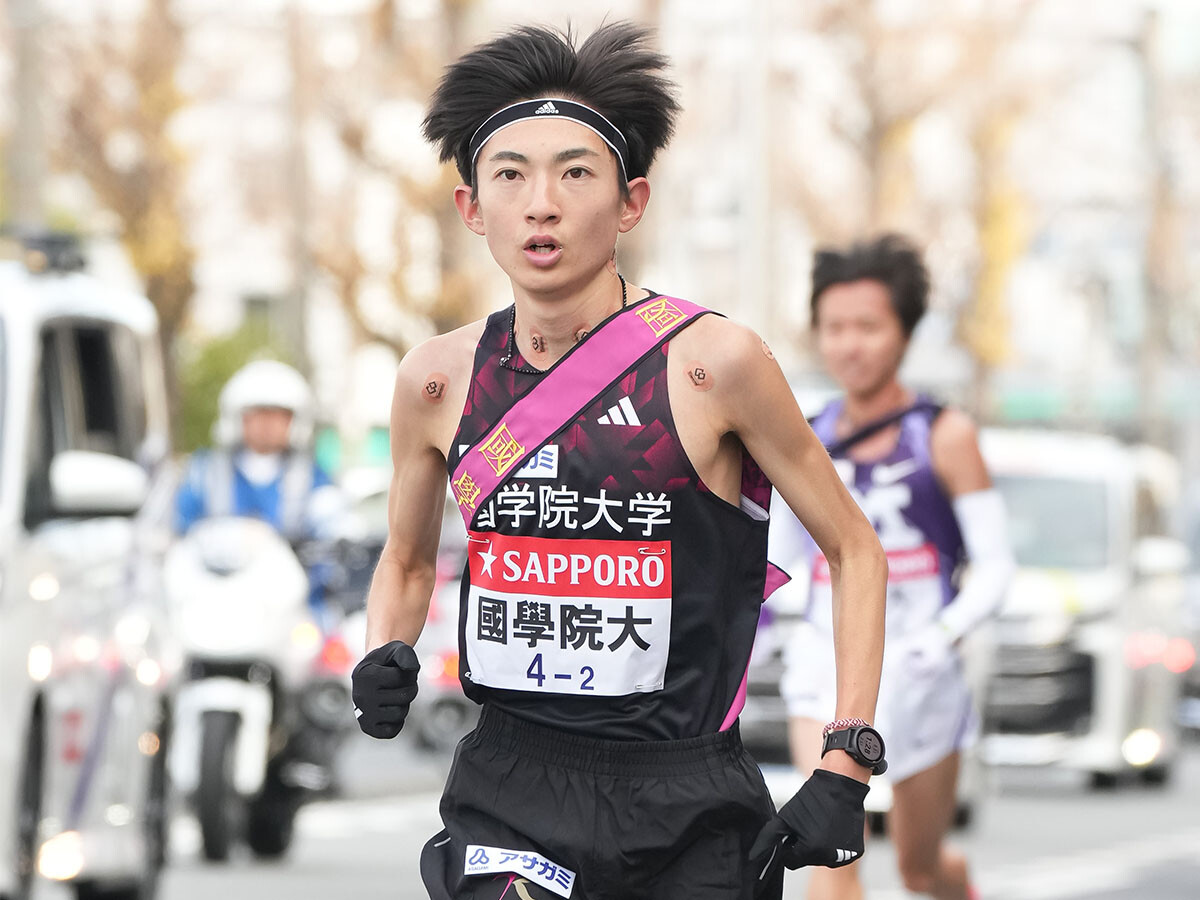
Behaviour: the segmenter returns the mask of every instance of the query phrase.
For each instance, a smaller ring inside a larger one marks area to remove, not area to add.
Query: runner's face
[[[473,202],[462,185],[455,195],[466,225],[486,237],[492,255],[518,288],[529,294],[547,298],[573,295],[602,273],[614,250],[618,234],[634,227],[645,204],[624,199],[619,189],[619,163],[602,139],[586,127],[564,118],[518,122],[498,132],[482,148],[477,161],[477,196]]]
[[[818,299],[816,332],[818,349],[830,374],[849,394],[870,395],[895,378],[908,343],[900,319],[892,307],[889,289],[882,283],[871,278],[834,285],[826,289]]]
[[[254,407],[243,412],[243,440],[246,447],[254,453],[281,453],[288,445],[293,413],[287,409],[271,407]]]

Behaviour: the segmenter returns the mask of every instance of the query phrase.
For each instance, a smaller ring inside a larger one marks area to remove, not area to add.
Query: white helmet
[[[289,431],[289,443],[296,448],[306,447],[312,435],[313,427],[312,396],[309,386],[299,372],[284,363],[272,360],[260,360],[249,363],[232,376],[223,388],[219,397],[219,414],[214,430],[214,439],[219,446],[232,447],[242,440],[243,429],[242,418],[245,411],[258,407],[282,408],[292,412],[293,418]]]

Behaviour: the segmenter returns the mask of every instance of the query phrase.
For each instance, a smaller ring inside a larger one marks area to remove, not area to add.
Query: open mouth
[[[560,249],[560,245],[554,242],[536,240],[530,242],[525,246],[525,250],[534,253],[548,255]]]

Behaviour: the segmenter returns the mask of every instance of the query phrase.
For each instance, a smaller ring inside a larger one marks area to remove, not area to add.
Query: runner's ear
[[[622,210],[619,228],[620,233],[626,233],[632,230],[642,218],[648,205],[651,191],[649,181],[643,177],[639,177],[628,182],[628,195],[622,199]]]
[[[455,205],[465,225],[476,234],[484,235],[485,231],[481,208],[474,190],[469,185],[460,184],[454,188],[454,199]]]

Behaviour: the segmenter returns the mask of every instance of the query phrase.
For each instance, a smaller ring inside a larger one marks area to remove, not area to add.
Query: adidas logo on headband
[[[615,154],[621,169],[622,178],[628,179],[626,162],[629,151],[625,137],[615,125],[599,112],[583,104],[562,98],[541,98],[514,103],[490,115],[473,133],[468,143],[468,153],[473,167],[484,144],[500,130],[515,123],[547,115],[557,116],[577,122],[597,134]]]

